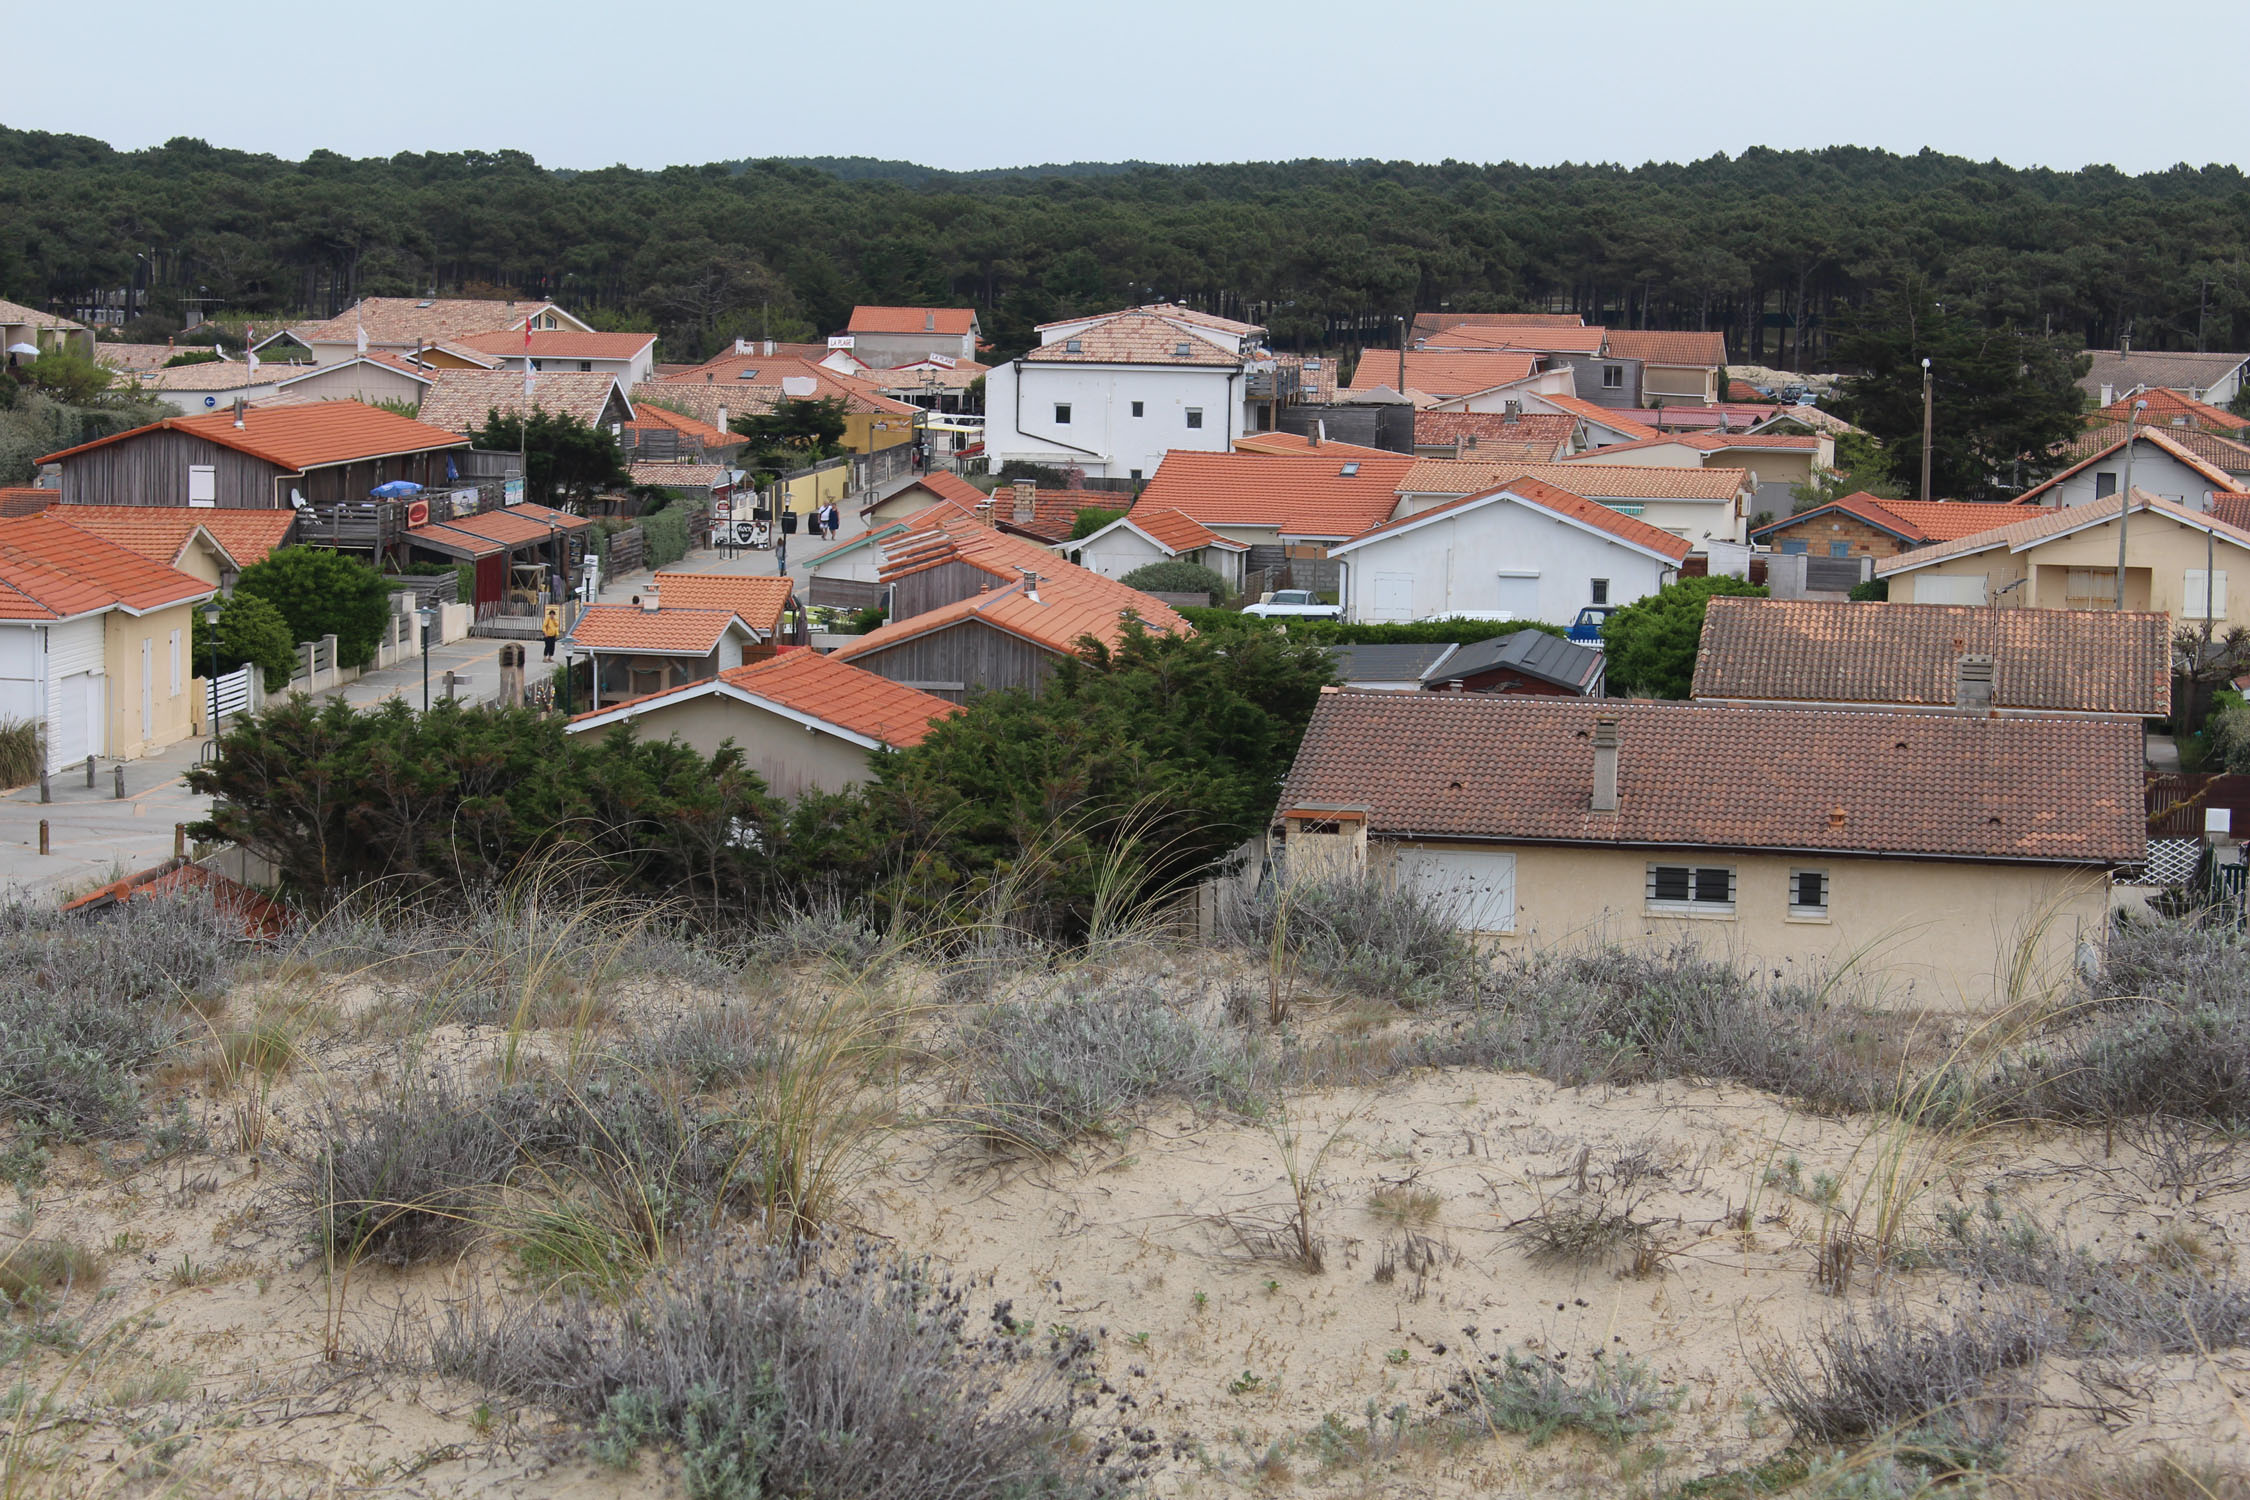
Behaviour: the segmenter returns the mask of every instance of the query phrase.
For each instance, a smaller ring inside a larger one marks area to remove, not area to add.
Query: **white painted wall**
[[[994,367],[987,375],[985,445],[994,467],[1012,460],[1081,468],[1091,477],[1152,477],[1168,449],[1225,452],[1248,429],[1249,403],[1245,400],[1246,378],[1236,369],[1092,364],[1043,364],[1015,362]],[[1070,423],[1056,424],[1053,410],[1059,402],[1071,406]],[[1185,415],[1191,407],[1203,411],[1202,427],[1188,428]],[[1144,414],[1132,416],[1132,402],[1141,401]]]
[[[1567,625],[1592,599],[1591,580],[1607,578],[1610,604],[1629,604],[1661,587],[1671,568],[1663,561],[1533,509],[1503,499],[1340,551],[1337,556],[1349,565],[1345,582],[1346,619],[1355,622],[1441,618],[1464,612],[1507,611],[1511,617]]]
[[[2197,511],[2205,509],[2209,493],[2216,487],[2213,482],[2154,445],[2146,441],[2135,443],[2131,481],[2134,488],[2165,498]],[[2054,507],[2065,507],[2088,503],[2097,498],[2098,475],[2109,474],[2109,494],[2116,494],[2124,485],[2124,454],[2122,450],[2075,474],[2039,496],[2036,503]]]
[[[50,769],[58,769],[91,754],[106,754],[109,750],[103,730],[107,709],[103,618],[98,615],[44,627],[47,681],[47,744]]]
[[[1169,555],[1139,534],[1118,526],[1097,538],[1066,544],[1061,550],[1080,565],[1105,577],[1119,578],[1141,567],[1157,562],[1169,560]]]
[[[43,700],[42,645],[39,626],[24,624],[12,624],[0,628],[0,721],[24,722],[41,720],[47,715]]]

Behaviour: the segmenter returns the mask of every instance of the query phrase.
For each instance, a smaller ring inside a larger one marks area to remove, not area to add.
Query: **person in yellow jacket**
[[[542,627],[543,645],[543,658],[550,660],[554,657],[557,641],[562,631],[562,611],[559,605],[549,604],[544,607]]]

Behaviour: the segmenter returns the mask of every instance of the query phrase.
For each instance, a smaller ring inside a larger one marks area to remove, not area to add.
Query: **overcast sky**
[[[315,147],[366,157],[407,150],[524,149],[548,166],[665,165],[759,156],[877,156],[958,169],[1078,160],[1226,161],[1327,157],[1530,162],[1687,160],[1751,148],[1849,144],[2068,168],[2101,161],[2130,172],[2243,160],[2250,138],[2220,81],[2250,48],[2250,5],[2223,2],[2163,38],[2126,9],[2071,0],[1808,0],[1792,5],[1370,0],[1141,0],[1098,7],[1065,1],[909,5],[683,0],[652,7],[585,0],[397,6],[245,0],[198,8],[114,0],[97,17],[51,0],[5,0],[2,51],[29,60],[0,97],[0,124],[91,135],[130,149],[181,135],[296,159]],[[2184,61],[2188,103],[2138,80],[2169,78]]]

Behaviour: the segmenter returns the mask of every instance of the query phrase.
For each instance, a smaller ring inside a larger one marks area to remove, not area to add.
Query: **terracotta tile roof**
[[[709,574],[661,570],[652,575],[648,588],[658,593],[664,611],[677,608],[729,610],[754,629],[770,636],[778,627],[782,614],[795,593],[793,583],[788,577]]]
[[[210,596],[212,587],[172,567],[45,514],[0,519],[0,619],[24,621],[57,620],[118,606],[137,613]]]
[[[483,512],[465,517],[447,519],[442,523],[454,530],[496,542],[510,548],[550,542],[555,532],[544,520],[520,514],[521,506]]]
[[[1247,434],[1237,438],[1232,446],[1236,452],[1276,455],[1295,455],[1313,453],[1385,458],[1401,456],[1392,451],[1325,439],[1315,447],[1309,435],[1276,431]]]
[[[170,359],[182,354],[200,351],[201,346],[179,346],[168,343],[105,342],[97,343],[94,357],[97,363],[125,372],[147,372],[162,369]]]
[[[1435,507],[1374,527],[1331,550],[1337,554],[1369,541],[1508,497],[1595,528],[1679,564],[1693,549],[1688,541],[1583,497],[1536,479],[1519,476]]]
[[[594,524],[591,520],[533,502],[525,501],[507,509],[513,514],[544,526],[552,525],[566,532],[574,532],[591,529]]]
[[[1575,416],[1561,413],[1527,412],[1512,416],[1502,412],[1417,411],[1414,422],[1414,441],[1418,447],[1461,441],[1464,445],[1463,458],[1480,458],[1478,450],[1466,448],[1467,439],[1476,438],[1478,447],[1494,441],[1545,446],[1547,462],[1566,450],[1579,420]]]
[[[1406,354],[1404,395],[1417,393],[1439,399],[1465,396],[1523,379],[1535,372],[1541,356],[1515,351],[1461,352],[1409,349]],[[1398,389],[1400,376],[1397,350],[1364,349],[1347,391],[1358,392],[1383,387]]]
[[[324,401],[294,406],[253,408],[242,429],[235,428],[231,411],[174,417],[42,457],[41,464],[54,462],[108,444],[129,441],[141,434],[163,430],[188,433],[218,445],[240,451],[292,472],[377,457],[467,446],[465,437],[358,401]]]
[[[1725,335],[1721,332],[1610,329],[1607,353],[1652,364],[1671,366],[1723,367],[1726,362]]]
[[[221,361],[142,371],[135,377],[140,387],[150,390],[220,391],[277,385],[283,381],[310,373],[320,367],[262,361],[254,371],[247,362]]]
[[[1614,409],[1575,396],[1540,393],[1539,399],[1560,411],[1626,434],[1631,439],[1653,438],[1659,435],[1658,430],[1640,419],[1647,413]]]
[[[1883,499],[1864,492],[1856,492],[1758,529],[1751,534],[1754,540],[1839,510],[1915,545],[1968,536],[2022,519],[2022,509],[2013,503],[1985,503],[1944,501],[1923,502]]]
[[[2213,491],[2208,514],[2212,519],[2239,530],[2250,531],[2250,492],[2223,492]],[[6,495],[7,491],[0,491],[0,495]]]
[[[84,325],[58,315],[6,300],[0,300],[0,325],[26,325],[70,331],[84,331]]]
[[[2231,474],[2250,472],[2250,445],[2199,428],[2166,426],[2161,429],[2163,436],[2210,466]],[[2127,431],[2127,424],[2116,423],[2090,429],[2060,450],[2075,464],[2085,459],[2114,451],[2121,447]],[[2152,430],[2148,424],[2141,424],[2137,430],[2144,432]]]
[[[2123,425],[2129,421],[2136,401],[2146,401],[2146,406],[2140,417],[2140,425],[2173,427],[2176,419],[2184,419],[2192,426],[2199,426],[2224,435],[2239,435],[2250,430],[2250,419],[2188,396],[2184,392],[2161,387],[2155,387],[2122,396],[2088,416],[2090,425]]]
[[[503,362],[499,356],[493,355],[453,342],[440,342],[418,346],[424,353],[439,352],[459,360],[472,367],[488,370],[495,370],[502,367]]]
[[[410,345],[460,340],[466,336],[511,329],[519,332],[526,317],[559,309],[552,302],[461,299],[429,299],[370,297],[328,320],[294,329],[296,336],[304,342],[356,344],[358,329],[364,326],[370,344]]]
[[[1493,459],[1454,459],[1425,458],[1417,460],[1399,484],[1399,492],[1450,495],[1468,495],[1490,490],[1522,471],[1524,459],[1509,463],[1504,456]]]
[[[2233,489],[2233,479],[2226,472],[2201,458],[2181,443],[2168,429],[2141,426],[2135,429],[2135,440],[2148,443],[2187,466],[2218,489]],[[2020,505],[2044,505],[2038,497],[2124,447],[2126,440],[2121,429],[2116,440],[2095,450],[2042,483],[2024,491],[2013,503]]]
[[[1437,350],[1486,351],[1510,349],[1592,356],[1602,352],[1608,331],[1602,327],[1529,325],[1481,326],[1456,325],[1432,334],[1417,336],[1415,347]]]
[[[1178,320],[1141,313],[1123,313],[1111,316],[1065,338],[1033,348],[1022,357],[1029,363],[1132,363],[1164,365],[1234,366],[1242,363],[1242,355],[1192,329],[1182,327]]]
[[[969,359],[961,359],[948,368],[920,362],[887,368],[868,368],[851,377],[869,387],[887,395],[893,392],[961,391],[987,375],[991,367]]]
[[[1124,520],[1174,555],[1206,548],[1235,552],[1248,551],[1247,544],[1232,540],[1213,531],[1192,517],[1171,508],[1151,509],[1144,504],[1134,508]]]
[[[721,679],[732,686],[894,748],[905,748],[920,743],[937,721],[963,711],[961,706],[894,682],[831,656],[810,650],[796,650],[722,673]]]
[[[1705,455],[1744,450],[1817,453],[1822,439],[1814,436],[1740,433],[1719,434],[1699,431],[1667,431],[1648,438],[1606,445],[1571,457],[1567,462],[1590,463],[1607,462],[1610,455],[1672,445]]]
[[[1141,507],[1175,509],[1207,526],[1272,527],[1289,536],[1339,539],[1356,535],[1388,519],[1397,504],[1397,487],[1417,460],[1404,456],[1340,460],[1326,455],[1274,456],[1175,450],[1167,453],[1139,498]]]
[[[665,655],[705,656],[712,652],[729,629],[745,629],[743,622],[729,610],[721,608],[661,608],[653,612],[629,604],[594,604],[582,611],[568,638],[568,645],[591,652],[642,653]]]
[[[1124,511],[1131,505],[1132,495],[1124,493],[1070,489],[1035,490],[1033,510],[1028,517],[1023,516],[1008,485],[994,491],[987,514],[991,523],[999,528],[1025,534],[1051,545],[1067,541],[1075,527],[1079,512],[1089,509]]]
[[[1322,694],[1286,783],[1281,806],[1366,805],[1371,835],[1881,854],[2104,865],[2140,860],[2145,854],[2141,725],[2129,719],[1983,718],[1470,694],[1336,691]],[[1619,808],[1592,813],[1592,732],[1601,714],[1619,719]]]
[[[632,360],[656,341],[655,333],[631,332],[586,332],[573,329],[535,330],[530,334],[530,353],[533,359],[581,359]],[[519,329],[466,335],[453,341],[461,346],[484,354],[520,357],[525,351],[524,335]]]
[[[0,518],[41,514],[59,500],[59,490],[27,487],[0,487]]]
[[[1883,578],[1963,556],[1998,548],[2020,551],[2056,536],[2106,523],[2120,514],[2122,497],[2115,496],[2062,508],[2030,507],[2026,519],[2001,527],[1920,548],[1875,562],[1876,575]],[[2207,530],[2218,541],[2250,550],[2250,532],[2151,494],[2136,486],[2130,495],[2132,512],[2159,514],[2199,530]],[[2008,508],[2026,510],[2020,504]]]
[[[1953,708],[1958,659],[1966,653],[1994,657],[1993,701],[1995,708],[2165,718],[2171,706],[2171,625],[2165,613],[1811,601],[1719,596],[1709,602],[1696,663],[1692,696],[1699,699]]]
[[[1241,337],[1266,332],[1264,326],[1241,322],[1197,311],[1178,304],[1161,303],[1146,305],[1100,316],[1113,317],[1134,313],[1156,316]],[[1044,331],[1088,320],[1084,318],[1069,318],[1036,325],[1035,331]]]
[[[1583,317],[1577,314],[1539,313],[1438,313],[1416,313],[1410,330],[1417,338],[1452,328],[1499,328],[1514,327],[1573,328],[1583,326]]]
[[[1747,484],[1747,472],[1739,468],[1682,468],[1572,462],[1528,466],[1520,472],[1591,499],[1664,499],[1709,501],[1733,499]]]
[[[733,484],[733,470],[727,466],[681,462],[634,462],[627,465],[630,480],[633,484],[666,488],[709,490]]]
[[[849,411],[912,415],[918,408],[885,396],[858,377],[843,376],[810,360],[782,356],[730,355],[713,361],[686,374],[654,383],[653,397],[687,409],[703,420],[715,422],[717,407],[725,406],[732,416],[767,412],[791,394],[783,382],[813,382],[803,399],[841,399]]]
[[[915,477],[913,481],[891,494],[862,507],[862,514],[889,500],[918,489],[939,500],[950,500],[971,508],[983,502],[987,493],[948,470],[933,470]]]
[[[973,310],[962,308],[885,307],[884,306],[854,306],[846,331],[852,334],[918,334],[929,333],[959,337],[972,333],[977,320]]]
[[[643,401],[635,404],[635,420],[625,425],[629,434],[638,429],[664,429],[695,439],[706,449],[740,446],[746,439],[739,434],[723,430],[697,417],[669,410],[652,402]]]
[[[168,566],[175,565],[194,531],[199,527],[210,534],[240,569],[261,562],[276,548],[284,544],[297,522],[294,510],[74,504],[53,506],[54,518]],[[52,501],[55,492],[44,492]]]
[[[433,384],[423,397],[420,409],[422,422],[464,434],[483,425],[495,410],[505,417],[519,414],[525,409],[521,368],[495,371],[444,369],[433,371]],[[567,414],[596,427],[604,424],[614,394],[621,390],[615,375],[606,372],[538,371],[532,375],[532,407],[556,414]]]

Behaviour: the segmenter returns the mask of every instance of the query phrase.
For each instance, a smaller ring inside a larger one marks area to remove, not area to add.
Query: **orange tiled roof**
[[[920,489],[939,500],[948,500],[972,508],[982,503],[987,497],[985,492],[950,471],[932,470],[916,477],[911,483],[863,508],[863,512],[914,489]]]
[[[1148,537],[1175,555],[1206,548],[1237,552],[1248,551],[1247,544],[1227,538],[1211,530],[1192,517],[1171,508],[1151,509],[1144,505],[1135,507],[1125,519]]]
[[[324,401],[296,406],[252,408],[239,430],[230,411],[171,418],[47,455],[39,462],[49,463],[155,431],[179,431],[249,455],[292,472],[372,458],[467,446],[467,438],[357,401]]]
[[[1418,447],[1462,441],[1464,458],[1480,458],[1480,453],[1468,444],[1472,438],[1479,447],[1493,441],[1544,445],[1550,459],[1564,450],[1576,429],[1578,418],[1565,413],[1527,412],[1513,415],[1503,412],[1417,411],[1414,422],[1414,441]]]
[[[1315,445],[1309,435],[1274,430],[1249,434],[1237,438],[1232,446],[1236,452],[1272,455],[1330,454],[1352,457],[1391,458],[1401,456],[1392,451],[1326,439]]]
[[[535,330],[530,334],[529,351],[533,359],[594,359],[631,360],[649,347],[657,337],[654,333],[628,332],[585,332],[573,329]],[[525,337],[521,329],[468,334],[451,341],[480,353],[520,357],[525,351]]]
[[[1746,486],[1747,474],[1743,468],[1693,468],[1585,463],[1576,461],[1553,464],[1523,466],[1519,472],[1590,499],[1662,499],[1712,501],[1733,499]]]
[[[1592,356],[1602,353],[1608,332],[1605,328],[1518,324],[1480,327],[1460,325],[1419,337],[1416,346],[1435,350],[1482,351],[1513,349],[1534,352],[1551,352]]]
[[[569,645],[593,652],[635,652],[664,655],[704,656],[714,651],[729,628],[747,628],[731,610],[720,608],[661,608],[652,612],[630,604],[594,604],[584,610],[570,633]]]
[[[847,333],[892,334],[901,335],[930,333],[940,335],[961,336],[973,333],[976,317],[973,310],[962,308],[943,308],[855,306],[848,323]]]
[[[1408,349],[1405,356],[1404,394],[1418,393],[1440,399],[1464,396],[1526,378],[1535,372],[1541,356],[1517,351],[1466,352]],[[1354,393],[1382,387],[1397,388],[1400,377],[1398,351],[1370,348],[1363,352],[1347,390]]]
[[[678,461],[631,462],[628,466],[628,477],[632,484],[662,488],[711,490],[732,485],[734,470],[724,465]]]
[[[757,631],[770,635],[778,628],[781,616],[793,596],[793,583],[789,577],[711,574],[659,570],[653,575],[648,587],[658,594],[663,608],[728,609]]]
[[[543,521],[517,513],[520,507],[510,507],[446,520],[442,523],[454,530],[485,538],[511,548],[553,540],[553,529]]]
[[[2200,426],[2223,435],[2240,435],[2250,430],[2250,419],[2168,388],[2153,387],[2119,398],[2088,416],[2089,425],[2123,424],[2129,422],[2135,401],[2147,402],[2140,416],[2141,426],[2172,426],[2175,419],[2184,419],[2191,425]]]
[[[898,749],[918,744],[938,720],[959,713],[962,707],[811,650],[797,650],[722,673],[721,679],[752,694]]]
[[[1689,542],[1596,502],[1535,479],[1522,477],[1370,529],[1344,544],[1345,548],[1482,504],[1495,496],[1505,495],[1610,534],[1632,544],[1668,557],[1676,564],[1693,551]]]
[[[2166,437],[2208,464],[2231,474],[2250,472],[2250,444],[2195,426],[2166,426],[2161,429]],[[2089,455],[2113,451],[2119,446],[2128,429],[2127,424],[2120,422],[2090,428],[2058,451],[2074,461]],[[2149,431],[2149,424],[2140,424],[2139,431]]]
[[[559,310],[552,302],[463,299],[430,299],[370,297],[328,320],[291,330],[303,343],[356,343],[358,330],[363,327],[371,344],[410,345],[461,340],[464,336],[510,329],[520,330],[526,317]]]
[[[1023,357],[1029,363],[1140,363],[1144,364],[1229,366],[1241,363],[1243,356],[1172,318],[1134,312],[1113,315],[1072,334],[1028,351]]]
[[[2123,497],[2115,495],[2067,507],[2006,507],[2026,517],[2016,522],[1905,552],[1874,564],[1877,577],[1886,577],[2000,546],[2018,552],[2050,538],[2103,524],[2121,514]],[[2162,515],[2192,528],[2207,531],[2217,541],[2250,550],[2250,532],[2231,525],[2219,515],[2196,512],[2135,486],[2130,495],[2133,512]]]
[[[296,522],[295,510],[75,504],[52,506],[54,518],[168,566],[176,563],[196,528],[208,532],[240,569],[262,561],[286,541]]]
[[[56,490],[25,486],[21,487],[0,487],[0,518],[40,514],[58,501],[60,493]]]
[[[1565,413],[1625,433],[1633,440],[1659,437],[1657,429],[1639,420],[1632,412],[1609,408],[1576,396],[1541,393],[1539,399]]]
[[[1857,492],[1762,527],[1750,535],[1755,540],[1836,510],[1846,513],[1914,545],[1951,540],[2006,525],[2023,518],[2023,510],[2013,503],[1885,500],[1865,492]]]
[[[544,526],[553,524],[567,533],[590,529],[595,525],[591,520],[533,502],[525,501],[508,508],[511,513]]]
[[[1129,508],[1131,496],[1115,492],[1065,489],[1035,491],[1033,508],[1028,518],[1021,513],[1009,486],[1003,485],[992,494],[987,514],[993,525],[1025,534],[1052,545],[1068,541],[1082,510],[1122,511]]]
[[[1726,362],[1725,335],[1720,332],[1611,329],[1608,338],[1608,353],[1657,365],[1678,366],[1723,367]]]
[[[722,448],[740,445],[746,441],[741,435],[722,430],[709,422],[671,410],[645,400],[635,406],[635,420],[625,425],[629,433],[638,428],[658,428],[667,429],[695,439],[706,449]]]
[[[1283,535],[1340,539],[1356,535],[1388,519],[1397,504],[1397,487],[1417,460],[1397,454],[1380,458],[1337,458],[1326,455],[1274,456],[1177,450],[1167,453],[1140,497],[1139,506],[1175,509],[1207,526],[1274,527]]]
[[[163,563],[45,514],[0,519],[0,620],[57,620],[119,606],[135,613],[208,597],[212,587]]]
[[[1522,470],[1524,460],[1510,464],[1503,459],[1450,459],[1424,458],[1417,461],[1398,485],[1400,493],[1468,495],[1490,490]]]

